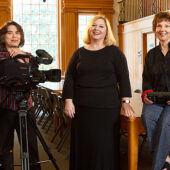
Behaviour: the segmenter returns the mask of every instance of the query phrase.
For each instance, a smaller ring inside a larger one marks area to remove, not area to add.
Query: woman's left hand
[[[122,103],[123,112],[121,113],[125,116],[130,117],[135,117],[136,112],[135,114],[135,112],[129,103]]]
[[[170,100],[169,101],[168,99],[167,104],[170,105]]]

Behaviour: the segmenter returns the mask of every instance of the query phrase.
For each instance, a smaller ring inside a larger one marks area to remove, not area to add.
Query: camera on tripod
[[[40,83],[44,83],[45,81],[56,82],[60,82],[61,78],[61,70],[59,69],[52,69],[47,71],[43,70],[39,70],[39,65],[42,64],[47,64],[45,65],[51,64],[53,60],[52,56],[45,51],[46,50],[38,49],[40,50],[36,50],[37,57],[30,55],[24,55],[20,54],[14,57],[15,58],[5,59],[1,61],[0,62],[0,85],[15,89],[25,90],[29,90],[33,88],[38,84]],[[27,62],[22,63],[17,60],[21,59],[24,60],[29,59],[29,60],[28,64]]]
[[[6,58],[0,60],[0,86],[3,86],[8,89],[7,98],[9,94],[15,95],[16,102],[18,107],[17,111],[19,116],[20,136],[20,146],[21,164],[22,170],[30,170],[30,165],[37,165],[41,163],[40,161],[36,162],[30,164],[29,155],[28,140],[27,123],[28,119],[33,128],[49,158],[49,160],[41,162],[52,162],[56,170],[60,170],[59,169],[54,158],[35,123],[34,118],[29,114],[28,107],[28,99],[30,95],[30,91],[35,88],[37,84],[46,82],[44,81],[59,82],[61,79],[61,69],[52,69],[47,71],[39,70],[39,64],[51,64],[53,60],[51,56],[44,50],[38,50],[36,51],[37,56],[35,57],[31,55],[23,55],[19,54],[13,58]],[[2,166],[6,167],[19,166],[14,164],[12,165],[0,164],[0,168]]]
[[[147,94],[148,100],[149,98],[152,102],[153,101],[154,104],[167,105],[167,101],[170,100],[170,92],[148,92]]]

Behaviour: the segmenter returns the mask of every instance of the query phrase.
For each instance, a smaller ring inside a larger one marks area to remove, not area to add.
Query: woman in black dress
[[[129,116],[133,116],[134,112],[130,105],[130,101],[131,93],[127,63],[125,57],[115,44],[116,43],[108,20],[102,15],[96,15],[89,23],[87,27],[86,34],[84,37],[84,42],[86,45],[76,50],[71,59],[68,67],[63,89],[63,97],[65,101],[65,114],[71,118],[72,118],[71,145],[70,154],[70,170],[119,170],[119,121],[121,104],[124,111],[124,115]]]

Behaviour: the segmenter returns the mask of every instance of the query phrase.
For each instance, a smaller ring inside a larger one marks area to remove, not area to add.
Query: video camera
[[[52,69],[47,71],[39,70],[39,65],[42,64],[47,64],[45,65],[51,64],[53,60],[52,56],[45,51],[45,50],[40,49],[36,51],[37,56],[36,57],[31,55],[23,55],[19,54],[13,58],[7,59],[0,61],[0,85],[3,86],[14,89],[28,90],[34,88],[37,84],[42,83],[46,81],[55,82],[59,82],[61,79],[61,70],[59,69]],[[29,59],[29,63],[22,63],[18,61],[20,59]]]
[[[148,92],[147,94],[148,100],[149,98],[152,102],[153,101],[154,104],[167,105],[167,101],[170,100],[170,92]]]

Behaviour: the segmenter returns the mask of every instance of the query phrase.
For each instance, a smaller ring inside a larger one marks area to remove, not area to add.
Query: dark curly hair
[[[21,37],[19,47],[22,47],[24,45],[25,41],[24,36],[24,32],[22,28],[19,24],[14,21],[9,21],[11,22],[7,22],[0,30],[0,46],[1,48],[5,48],[6,47],[5,42],[5,37],[4,39],[6,32],[7,34],[8,28],[9,26],[14,25],[20,33],[21,35]]]
[[[155,32],[157,24],[163,20],[169,21],[170,23],[170,12],[160,12],[158,13],[154,16],[154,18],[152,24],[152,30]]]

